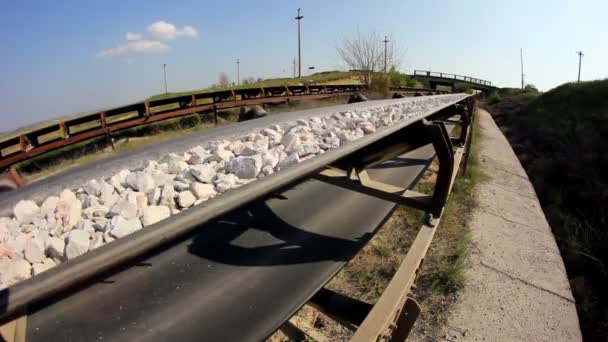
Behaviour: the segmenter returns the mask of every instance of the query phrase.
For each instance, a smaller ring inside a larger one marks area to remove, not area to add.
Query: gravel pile
[[[214,141],[201,146],[197,146],[182,154],[171,153],[158,160],[149,160],[144,168],[135,170],[124,169],[106,179],[92,179],[77,189],[66,189],[56,196],[50,196],[40,203],[24,199],[15,205],[12,217],[0,217],[0,288],[4,288],[47,270],[59,264],[191,208],[233,189],[343,145],[401,121],[417,116],[426,111],[457,99],[455,95],[416,99],[406,102],[361,110],[335,113],[325,117],[314,117],[280,125],[274,125],[232,141]]]

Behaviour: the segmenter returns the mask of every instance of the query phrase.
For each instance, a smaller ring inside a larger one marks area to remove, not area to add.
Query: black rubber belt
[[[256,201],[213,222],[202,226],[183,240],[106,276],[55,303],[43,303],[27,320],[27,341],[69,340],[74,341],[108,340],[113,341],[175,341],[179,340],[226,341],[259,341],[269,336],[355,255],[373,235],[393,210],[394,204],[310,179],[272,199]],[[427,166],[435,153],[430,145],[369,170],[373,178],[400,186],[412,184]]]

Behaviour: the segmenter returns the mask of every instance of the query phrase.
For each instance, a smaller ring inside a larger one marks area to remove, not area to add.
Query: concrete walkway
[[[477,192],[479,207],[471,217],[470,224],[473,244],[470,268],[467,272],[467,282],[450,314],[442,338],[449,341],[578,341],[582,340],[575,305],[561,256],[550,227],[547,222],[530,181],[508,142],[487,112],[480,110],[477,119],[480,124],[481,135],[479,143],[481,168],[489,179],[479,184]]]

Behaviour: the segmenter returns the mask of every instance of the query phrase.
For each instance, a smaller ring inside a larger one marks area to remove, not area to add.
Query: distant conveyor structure
[[[419,313],[419,306],[408,297],[419,267],[432,240],[461,162],[465,168],[471,137],[474,97],[462,94],[423,97],[453,96],[453,101],[407,120],[228,192],[193,209],[181,213],[67,262],[1,292],[0,323],[13,330],[10,338],[31,341],[69,340],[154,341],[183,340],[227,341],[261,341],[274,333],[305,304],[309,303],[354,331],[354,341],[404,340]],[[0,215],[6,215],[20,199],[40,200],[65,188],[75,188],[89,180],[113,173],[123,168],[136,169],[147,160],[156,159],[170,152],[183,152],[195,145],[219,139],[229,139],[270,125],[338,112],[375,107],[412,100],[405,98],[366,102],[293,112],[211,129],[203,134],[185,136],[108,158],[103,163],[77,168],[28,185],[0,198]],[[398,203],[426,212],[418,234],[401,266],[377,303],[364,303],[329,290],[323,287],[378,231]],[[438,160],[439,168],[433,194],[427,195],[411,190],[433,160]]]

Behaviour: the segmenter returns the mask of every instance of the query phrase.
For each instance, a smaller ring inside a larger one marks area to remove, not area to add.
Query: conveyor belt
[[[68,340],[73,341],[108,340],[133,341],[203,340],[208,341],[259,341],[270,335],[356,254],[374,234],[394,208],[394,204],[310,179],[272,199],[255,202],[198,229],[186,239],[159,252],[141,259],[135,267],[129,267],[29,316],[27,320],[28,341]],[[425,168],[434,155],[433,147],[427,146],[380,166],[370,173],[376,178],[395,185],[411,184]]]

